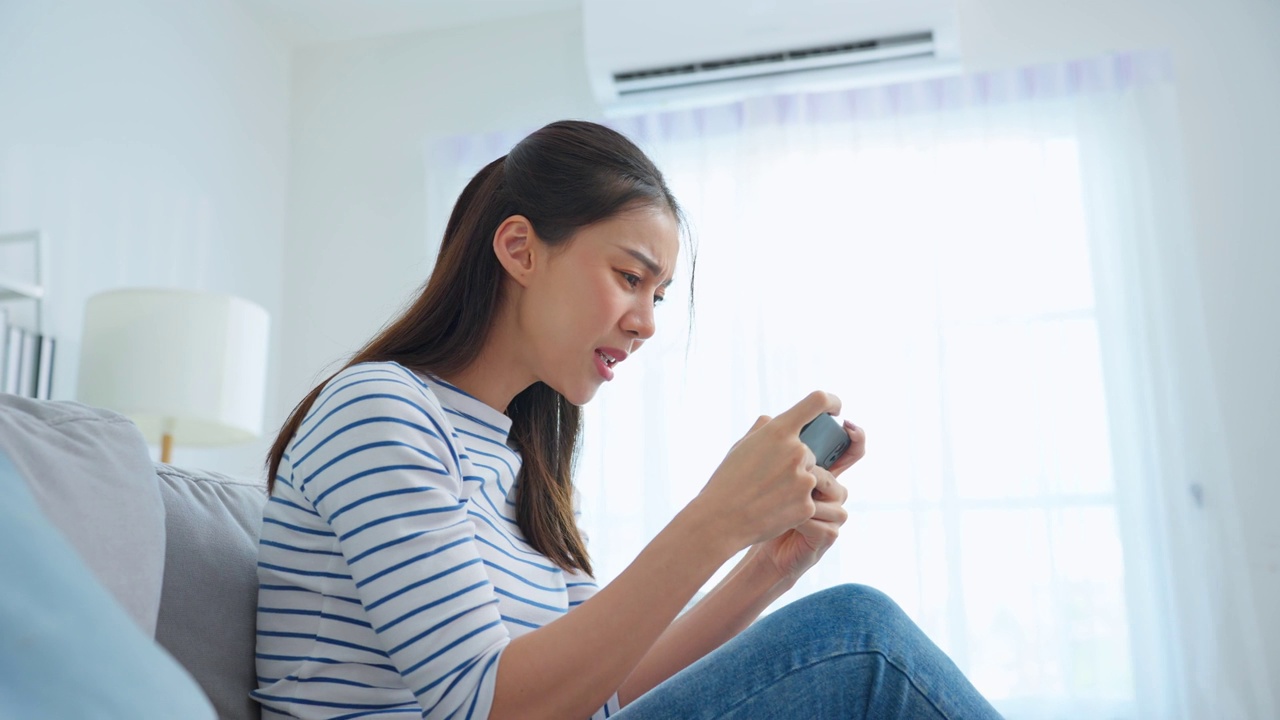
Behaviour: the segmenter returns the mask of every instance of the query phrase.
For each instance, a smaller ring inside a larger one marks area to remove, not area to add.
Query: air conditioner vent
[[[756,96],[803,92],[819,92],[949,75],[960,71],[956,0],[700,0],[647,0],[638,3],[613,0],[581,0],[583,15],[583,45],[589,83],[603,113],[610,116],[729,103]]]
[[[934,37],[931,31],[889,37],[757,54],[614,73],[613,78],[620,95],[659,89],[816,69],[845,66],[916,57],[932,57],[934,53]]]

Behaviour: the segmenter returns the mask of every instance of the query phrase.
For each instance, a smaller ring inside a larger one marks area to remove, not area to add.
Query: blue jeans
[[[861,585],[844,585],[810,595],[761,619],[717,650],[689,666],[615,714],[615,720],[824,720],[831,718],[930,720],[982,720],[1000,717],[947,656],[883,593]]]

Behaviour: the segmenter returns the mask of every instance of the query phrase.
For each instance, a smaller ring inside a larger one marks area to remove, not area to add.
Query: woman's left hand
[[[843,507],[849,492],[836,478],[865,455],[865,434],[861,429],[846,421],[845,429],[851,440],[850,446],[829,471],[817,466],[811,470],[818,477],[818,483],[813,492],[815,511],[810,519],[770,540],[756,545],[752,552],[762,561],[766,561],[776,570],[783,581],[789,584],[793,583],[819,560],[838,538],[840,529],[849,515]]]

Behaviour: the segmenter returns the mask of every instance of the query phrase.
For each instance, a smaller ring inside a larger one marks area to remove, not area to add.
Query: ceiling
[[[581,0],[241,0],[243,4],[292,46],[299,46],[347,41],[364,38],[454,27],[541,14],[556,11],[578,10]]]

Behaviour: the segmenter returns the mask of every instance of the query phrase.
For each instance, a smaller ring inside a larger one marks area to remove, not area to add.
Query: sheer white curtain
[[[1233,502],[1202,338],[1167,64],[1158,55],[1121,57],[883,88],[771,98],[612,122],[653,156],[686,210],[697,246],[695,323],[688,333],[688,253],[659,317],[659,332],[589,407],[578,477],[593,556],[603,582],[616,575],[701,487],[727,449],[760,414],[777,414],[815,387],[841,395],[845,416],[868,429],[869,455],[846,475],[851,517],[840,541],[783,602],[838,582],[864,582],[889,592],[1009,718],[1260,718],[1274,715],[1260,654],[1248,645],[1255,619],[1233,523]],[[524,131],[442,142],[430,152],[428,217],[434,243],[465,179],[524,135]]]

